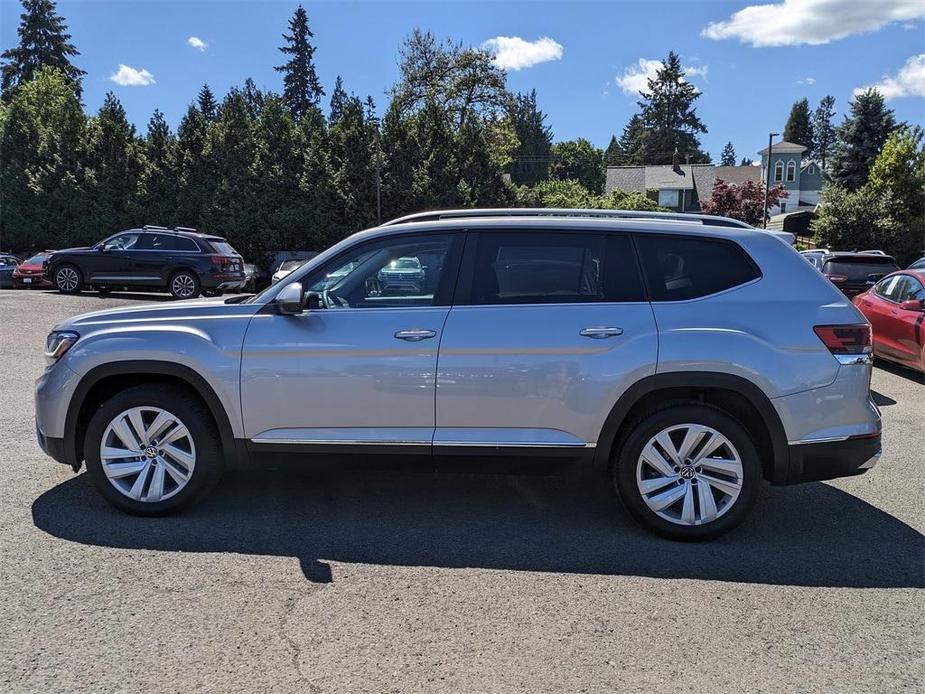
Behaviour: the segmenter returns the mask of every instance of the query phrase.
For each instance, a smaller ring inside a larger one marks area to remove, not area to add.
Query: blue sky
[[[396,80],[399,43],[415,26],[475,46],[497,37],[509,37],[489,43],[509,69],[509,88],[519,91],[535,90],[557,140],[586,137],[602,148],[635,111],[635,95],[628,93],[650,63],[674,49],[691,72],[691,81],[703,91],[697,109],[709,130],[702,144],[716,158],[726,141],[732,141],[740,158],[765,146],[768,130],[781,130],[794,99],[808,97],[813,107],[824,94],[834,94],[841,115],[855,88],[880,83],[899,119],[921,124],[925,121],[925,2],[918,0],[764,0],[764,7],[753,2],[691,1],[653,2],[304,2],[316,41],[316,68],[329,94],[338,73],[349,91],[372,95],[382,111],[386,89]],[[280,76],[272,68],[281,62],[281,38],[297,2],[127,2],[62,2],[57,5],[81,54],[75,62],[86,71],[84,98],[87,108],[95,112],[109,89],[118,95],[131,119],[143,132],[154,107],[161,108],[174,128],[204,81],[219,95],[251,76],[259,86],[280,91]],[[0,0],[0,43],[4,49],[15,43],[21,5],[13,0]],[[122,65],[120,82],[150,82],[145,86],[130,86],[112,81]]]

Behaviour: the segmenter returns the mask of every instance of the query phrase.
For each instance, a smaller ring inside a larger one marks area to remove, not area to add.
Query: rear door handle
[[[615,336],[619,336],[623,333],[623,329],[618,327],[589,327],[579,331],[579,335],[595,339],[603,339]]]
[[[401,330],[394,333],[395,338],[408,341],[419,341],[432,338],[436,336],[436,331],[427,329],[410,329],[406,330]]]

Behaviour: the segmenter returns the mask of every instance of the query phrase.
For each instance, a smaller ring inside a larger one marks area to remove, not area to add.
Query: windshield
[[[9,265],[16,265],[18,262],[16,258],[12,256],[0,256],[0,265],[8,266]]]
[[[46,254],[37,254],[28,259],[23,262],[24,265],[39,265],[43,263],[47,256]]]
[[[302,265],[307,261],[301,260],[289,260],[281,263],[279,270],[282,271],[293,271]]]
[[[393,261],[389,264],[389,268],[394,269],[412,269],[416,270],[421,268],[420,263],[417,258],[399,258]]]

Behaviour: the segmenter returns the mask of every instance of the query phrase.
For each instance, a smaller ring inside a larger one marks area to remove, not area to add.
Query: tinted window
[[[235,249],[226,241],[218,241],[210,240],[211,245],[212,245],[216,252],[225,255],[239,255]]]
[[[644,296],[629,236],[616,235],[534,232],[479,233],[473,271],[471,293],[468,302],[474,305],[640,301]]]
[[[311,291],[321,295],[327,308],[344,309],[426,306],[434,305],[436,297],[446,292],[444,271],[447,264],[454,238],[448,235],[397,238],[365,244],[331,262],[311,275],[304,285]],[[448,282],[455,280],[455,266],[452,268]]]
[[[136,232],[132,232],[118,235],[109,239],[105,243],[105,248],[109,250],[127,250],[135,248],[141,234]]]
[[[918,300],[925,299],[925,289],[918,280],[910,276],[901,276],[901,281],[898,286],[896,292],[896,301],[901,302],[914,299]]]
[[[899,269],[893,260],[886,256],[879,256],[866,255],[851,257],[852,256],[834,258],[825,262],[824,270],[825,274],[842,275],[853,281],[866,281],[870,275],[884,275]]]
[[[646,234],[637,236],[637,246],[645,273],[650,296],[653,301],[670,301],[690,299],[705,296],[743,284],[760,276],[757,269],[740,248],[733,243],[717,239],[676,237]]]
[[[182,250],[197,250],[196,246],[191,240],[170,234],[154,233],[149,233],[143,234],[136,245],[136,249],[145,250],[171,251]]]

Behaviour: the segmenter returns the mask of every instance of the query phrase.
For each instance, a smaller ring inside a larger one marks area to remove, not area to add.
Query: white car
[[[287,260],[282,262],[275,273],[272,275],[271,284],[275,284],[295,270],[302,266],[307,261],[303,259],[304,260]]]

